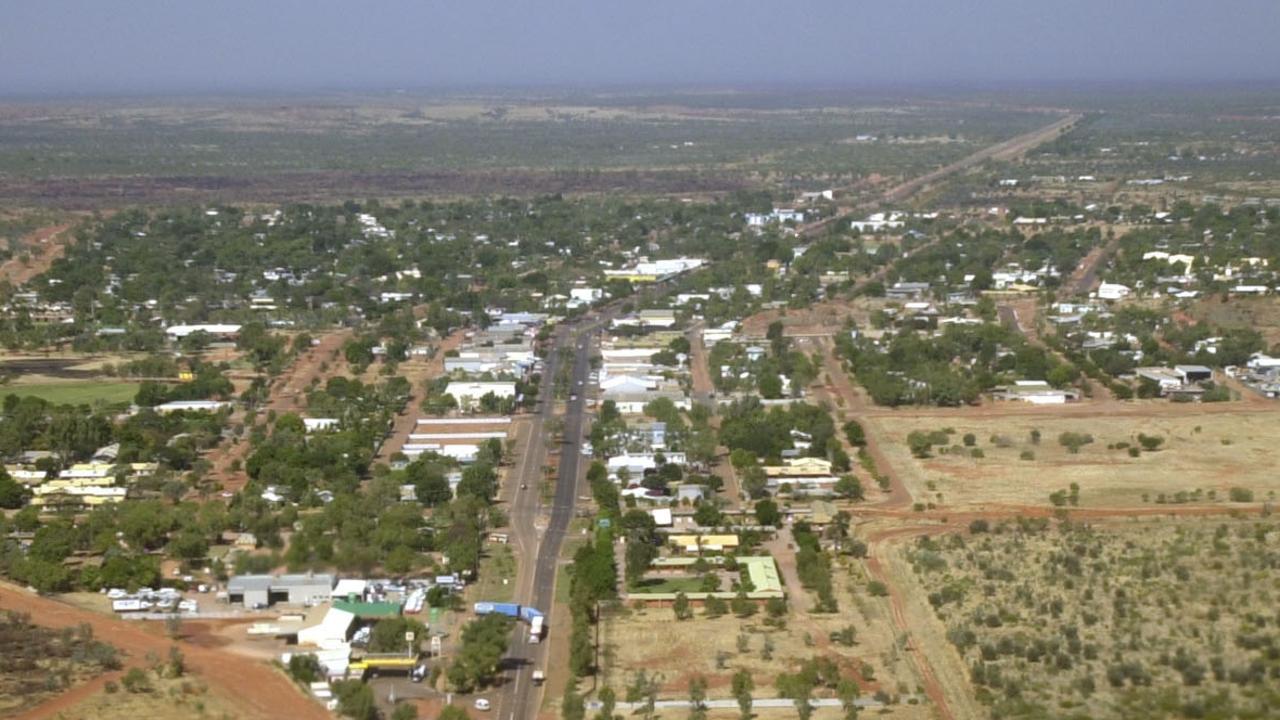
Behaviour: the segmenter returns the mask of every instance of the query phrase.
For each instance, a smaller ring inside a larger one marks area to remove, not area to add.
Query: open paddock
[[[1227,503],[1231,487],[1252,490],[1256,502],[1271,499],[1280,489],[1280,477],[1273,470],[1275,449],[1280,442],[1280,411],[1135,415],[1038,415],[995,417],[964,415],[914,417],[910,415],[869,417],[864,420],[869,432],[877,433],[891,472],[900,477],[916,502],[934,504],[939,507],[972,509],[993,505],[1051,505],[1050,495],[1077,485],[1079,507],[1129,507],[1155,504],[1162,494],[1167,502]],[[913,457],[907,442],[911,431],[931,432],[951,429],[946,447],[934,447],[927,458]],[[1059,441],[1063,433],[1091,434],[1093,441],[1072,454]],[[1133,457],[1128,448],[1139,445],[1138,434],[1163,438],[1160,449]],[[974,448],[964,447],[965,434],[975,435]],[[1041,433],[1038,444],[1031,439],[1033,429]]]

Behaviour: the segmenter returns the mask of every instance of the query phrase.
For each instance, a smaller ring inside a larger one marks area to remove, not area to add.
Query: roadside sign
[[[415,638],[415,633],[412,631],[405,631],[405,638],[406,642],[412,643]]]

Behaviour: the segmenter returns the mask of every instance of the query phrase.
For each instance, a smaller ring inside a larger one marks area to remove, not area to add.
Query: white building
[[[494,381],[492,382],[451,382],[446,386],[445,394],[452,396],[457,402],[460,408],[469,409],[476,407],[482,397],[491,394],[500,399],[514,398],[516,394],[515,382]]]
[[[1097,293],[1097,298],[1105,300],[1121,300],[1128,297],[1133,292],[1130,288],[1124,285],[1104,282],[1099,287]]]

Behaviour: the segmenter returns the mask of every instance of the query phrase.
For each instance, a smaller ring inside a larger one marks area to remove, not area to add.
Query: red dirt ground
[[[39,624],[51,627],[90,625],[96,638],[112,645],[126,654],[126,665],[140,665],[148,652],[164,658],[173,644],[180,647],[192,672],[240,707],[240,718],[327,720],[331,716],[322,706],[306,697],[285,677],[264,664],[233,654],[203,647],[184,640],[172,640],[159,633],[159,624],[140,621],[125,621],[67,605],[46,597],[40,597],[7,583],[0,583],[0,608],[28,612]],[[42,720],[55,717],[93,694],[108,678],[102,677],[63,693],[20,716],[22,720]]]

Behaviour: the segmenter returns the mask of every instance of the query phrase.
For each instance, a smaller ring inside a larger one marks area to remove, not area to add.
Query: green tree
[[[691,708],[689,716],[690,720],[705,720],[707,716],[706,698],[707,688],[707,680],[702,674],[696,674],[690,677],[688,685]]]
[[[771,499],[763,499],[755,503],[754,509],[754,513],[758,523],[763,526],[778,526],[781,520],[781,514],[776,502]]]
[[[682,592],[678,592],[673,602],[673,611],[677,620],[684,620],[689,619],[692,615],[690,607],[690,602],[687,596]]]
[[[741,720],[751,720],[752,714],[754,683],[751,673],[744,669],[739,669],[733,674],[731,683],[732,693],[739,707]]]

